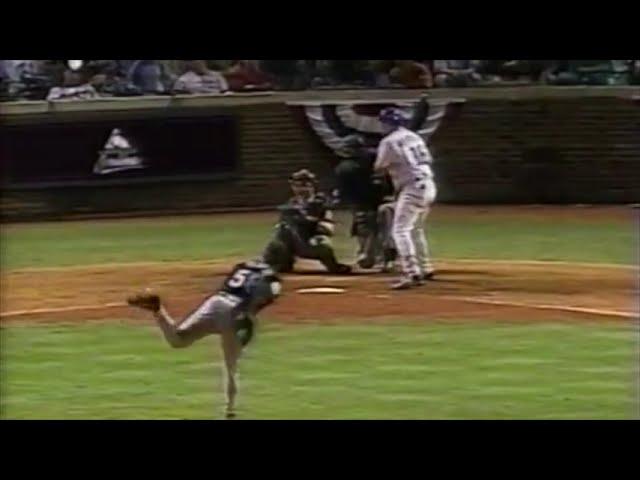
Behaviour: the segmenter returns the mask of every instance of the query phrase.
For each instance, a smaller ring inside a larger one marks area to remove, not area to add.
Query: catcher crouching
[[[292,198],[285,204],[279,207],[280,217],[275,229],[275,233],[265,250],[263,256],[266,262],[273,266],[277,271],[286,273],[292,271],[297,258],[318,260],[331,274],[348,274],[353,269],[348,265],[338,262],[332,245],[331,238],[334,233],[334,225],[331,200],[324,194],[317,191],[317,181],[315,175],[308,170],[304,169],[291,174],[289,181],[293,194]]]

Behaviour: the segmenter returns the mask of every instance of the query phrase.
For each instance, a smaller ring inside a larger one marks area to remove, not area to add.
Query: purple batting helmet
[[[401,126],[405,124],[405,119],[401,112],[397,109],[392,107],[388,107],[381,110],[379,114],[379,121],[383,124],[394,126]]]

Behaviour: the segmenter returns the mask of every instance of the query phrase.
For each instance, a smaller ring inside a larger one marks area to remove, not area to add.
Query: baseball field
[[[296,272],[285,277],[283,298],[263,312],[256,338],[241,359],[238,411],[240,419],[613,419],[640,418],[638,372],[640,356],[637,289],[638,210],[627,207],[457,207],[437,205],[427,226],[438,273],[437,280],[419,289],[393,293],[387,288],[391,276],[368,272],[346,277],[329,276],[312,262],[300,263]],[[203,297],[216,289],[231,263],[257,255],[269,238],[275,213],[185,216],[2,225],[1,229],[0,368],[1,419],[221,419],[224,404],[219,339],[209,337],[184,350],[170,350],[150,317],[123,304],[126,295],[149,286],[163,294],[170,311],[178,317],[192,310]],[[348,236],[349,216],[340,213],[336,245],[342,259],[352,261],[355,246]],[[315,294],[297,292],[304,287],[339,287],[343,293]]]

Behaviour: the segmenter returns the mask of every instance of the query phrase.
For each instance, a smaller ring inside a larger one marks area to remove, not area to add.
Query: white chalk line
[[[638,314],[630,312],[563,305],[541,304],[487,299],[479,297],[462,297],[450,296],[440,296],[439,298],[448,300],[490,305],[535,309],[550,310],[589,314],[604,316],[610,316],[624,318],[636,318]],[[0,318],[65,312],[97,310],[109,308],[124,307],[129,306],[123,302],[112,302],[103,304],[89,305],[82,305],[63,307],[47,308],[24,310],[9,311],[0,313]]]
[[[21,273],[56,272],[75,271],[87,270],[85,271],[110,269],[114,268],[141,267],[152,267],[165,266],[169,268],[188,268],[210,266],[226,267],[231,263],[241,261],[241,258],[226,258],[221,260],[205,260],[183,261],[174,260],[170,261],[127,262],[114,262],[63,266],[43,267],[30,267],[6,270],[6,274]]]
[[[62,307],[43,308],[39,309],[19,310],[3,312],[0,313],[0,318],[20,316],[39,314],[45,314],[63,312],[83,311],[92,310],[98,310],[107,308],[122,307],[128,306],[128,304],[121,302],[113,302],[109,303],[90,305],[81,305]]]
[[[501,306],[508,306],[522,308],[562,311],[569,312],[590,314],[602,316],[611,316],[625,318],[635,318],[639,315],[635,313],[615,310],[601,309],[563,305],[542,304],[486,299],[478,297],[467,297],[443,296],[442,298],[450,300],[481,304]]]
[[[525,265],[548,266],[575,266],[593,268],[607,268],[632,269],[640,269],[639,265],[622,264],[608,263],[586,262],[559,261],[551,260],[518,260],[486,259],[452,259],[442,258],[441,261],[445,263],[474,263],[485,264]]]

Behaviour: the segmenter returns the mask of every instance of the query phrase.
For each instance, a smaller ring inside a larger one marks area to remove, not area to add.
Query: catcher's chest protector
[[[304,242],[308,242],[311,238],[317,234],[317,230],[318,222],[311,222],[303,218],[305,216],[310,216],[318,219],[321,221],[325,219],[329,209],[328,200],[324,194],[317,194],[309,199],[302,199],[292,198],[288,204],[291,208],[299,211],[301,217],[296,217],[295,215],[285,214],[281,216],[281,221],[294,228],[295,231]]]

